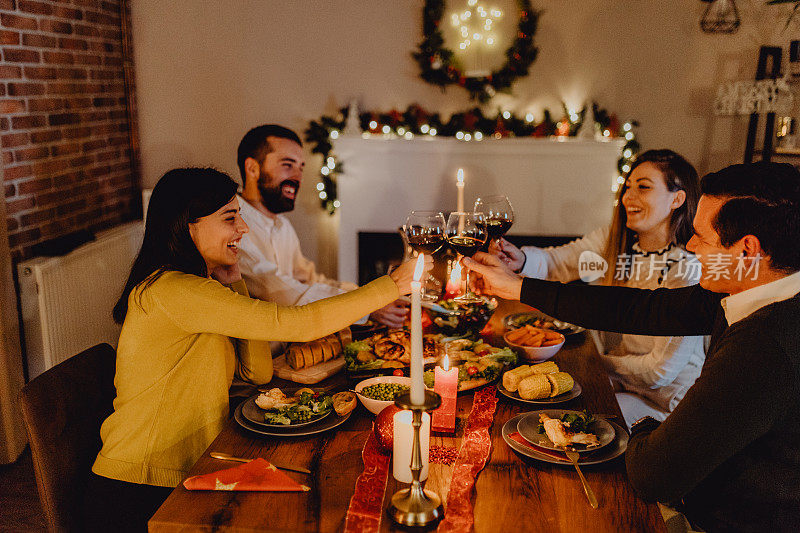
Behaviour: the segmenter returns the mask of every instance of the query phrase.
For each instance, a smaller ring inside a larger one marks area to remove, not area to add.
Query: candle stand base
[[[413,480],[410,487],[396,492],[392,497],[391,504],[387,509],[387,513],[394,522],[407,527],[425,527],[437,523],[443,516],[444,512],[440,497],[434,492],[430,490],[424,490],[419,478],[422,467],[419,435],[422,413],[426,411],[433,411],[441,405],[441,397],[434,392],[425,391],[424,404],[411,404],[410,393],[403,394],[395,399],[395,404],[403,410],[411,410],[413,414],[413,424],[415,433],[411,467]]]
[[[390,517],[393,521],[404,526],[413,527],[424,527],[438,522],[443,516],[444,511],[439,496],[431,490],[423,490],[422,495],[412,494],[412,488],[397,491],[393,496],[391,504],[387,510]]]

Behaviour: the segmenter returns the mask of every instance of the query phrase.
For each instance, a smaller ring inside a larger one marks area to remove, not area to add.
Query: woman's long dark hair
[[[662,173],[667,189],[672,192],[683,190],[686,195],[684,203],[672,212],[670,222],[671,242],[685,247],[694,232],[692,225],[700,195],[700,184],[697,171],[686,159],[672,150],[662,149],[645,151],[637,156],[626,176],[626,181],[619,189],[616,199],[609,236],[603,253],[609,267],[603,283],[609,285],[620,284],[624,281],[616,279],[615,271],[618,257],[622,255],[630,255],[636,238],[635,232],[627,228],[627,213],[621,200],[627,189],[627,179],[636,167],[646,162],[654,164]]]
[[[129,297],[132,291],[139,287],[138,293],[153,283],[167,270],[175,270],[204,277],[208,275],[206,264],[190,236],[188,224],[215,212],[231,201],[236,193],[238,186],[227,174],[211,168],[179,168],[167,172],[154,187],[149,204],[142,246],[133,264],[122,294],[113,309],[114,320],[121,325],[127,313]]]

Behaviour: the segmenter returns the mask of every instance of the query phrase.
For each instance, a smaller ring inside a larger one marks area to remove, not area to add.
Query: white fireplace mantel
[[[338,257],[339,280],[357,281],[358,263],[357,253],[358,231],[393,232],[401,226],[412,209],[451,211],[456,209],[456,171],[463,167],[465,176],[465,210],[471,210],[474,200],[481,195],[506,194],[515,209],[515,222],[509,234],[542,235],[581,235],[610,221],[613,199],[612,186],[618,174],[617,163],[624,140],[601,141],[536,139],[494,139],[466,142],[450,138],[417,137],[410,140],[393,137],[371,136],[367,138],[341,135],[334,143],[334,152],[344,169],[338,180],[338,197],[341,203],[340,210]]]

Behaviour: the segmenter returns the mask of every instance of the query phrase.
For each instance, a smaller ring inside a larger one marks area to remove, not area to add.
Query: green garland
[[[461,68],[453,52],[444,47],[444,39],[439,28],[444,14],[445,0],[426,0],[423,10],[423,38],[418,51],[412,54],[419,65],[422,79],[444,89],[447,85],[456,84],[465,88],[470,94],[471,98],[485,103],[498,92],[510,92],[510,87],[516,79],[527,75],[530,66],[537,57],[538,50],[532,41],[537,29],[539,13],[533,10],[529,0],[517,0],[519,20],[516,37],[505,53],[507,60],[503,66],[484,77],[465,77]]]
[[[454,137],[464,141],[480,141],[486,138],[569,136],[575,136],[582,125],[586,109],[577,112],[568,110],[562,103],[563,118],[556,121],[549,110],[545,110],[543,120],[535,123],[533,115],[518,116],[509,111],[500,111],[493,117],[486,116],[478,107],[452,115],[445,123],[438,113],[431,113],[416,104],[412,104],[403,112],[392,110],[387,113],[365,112],[359,114],[359,123],[362,134],[393,135],[410,139],[417,135]],[[336,116],[323,116],[317,120],[312,120],[305,132],[305,138],[312,146],[312,152],[322,155],[323,163],[317,188],[322,208],[333,214],[340,204],[337,198],[336,176],[344,170],[332,151],[332,141],[336,139],[345,126],[348,109],[343,107]],[[628,172],[630,162],[640,149],[633,130],[639,123],[631,121],[621,124],[615,115],[593,103],[595,126],[604,136],[611,138],[622,138],[626,140],[618,160],[618,169],[621,176]]]

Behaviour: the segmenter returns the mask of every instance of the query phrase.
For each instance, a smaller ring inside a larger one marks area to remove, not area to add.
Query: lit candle
[[[393,477],[401,483],[412,483],[411,459],[414,437],[412,422],[413,414],[409,409],[395,413],[394,418],[393,441]],[[420,428],[420,443],[422,467],[420,474],[420,482],[428,478],[431,417],[426,411],[422,416],[422,424]]]
[[[449,359],[445,354],[442,367],[438,366],[434,367],[434,391],[441,396],[441,406],[433,412],[432,427],[434,431],[447,432],[455,432],[455,423],[458,385],[458,367],[449,368]]]
[[[417,261],[411,286],[411,351],[410,366],[411,388],[410,395],[412,404],[419,405],[425,403],[425,388],[423,378],[424,367],[423,362],[422,324],[421,317],[421,284],[420,280],[424,269],[424,254],[420,254]]]
[[[459,168],[457,172],[457,212],[464,212],[464,172],[462,168]]]

